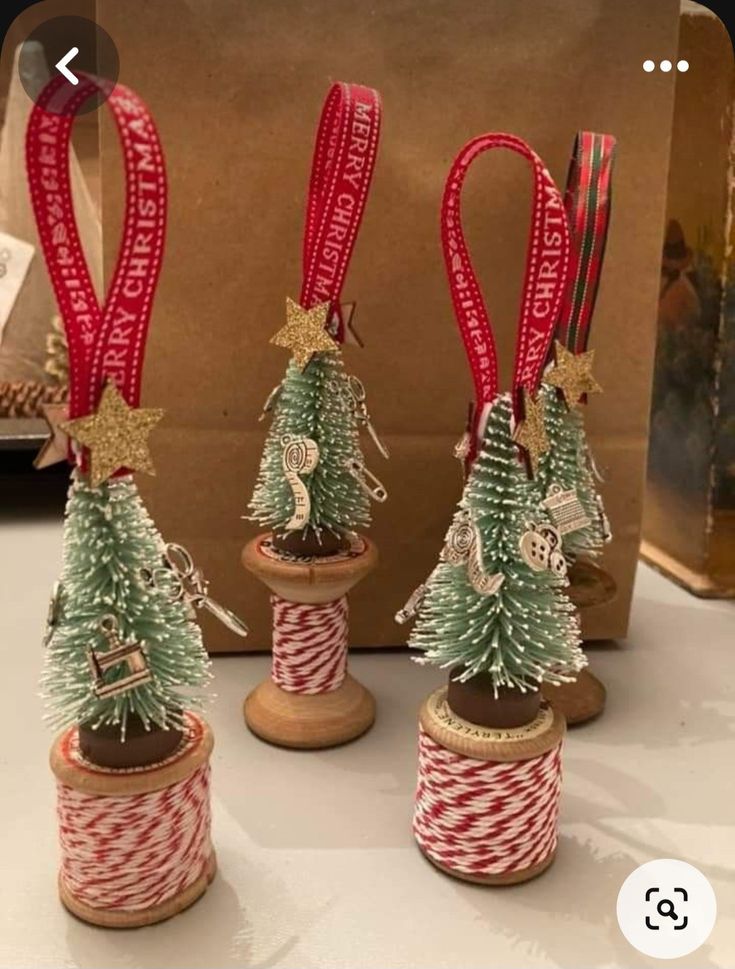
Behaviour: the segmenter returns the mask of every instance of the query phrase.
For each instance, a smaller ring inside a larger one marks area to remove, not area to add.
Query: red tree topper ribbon
[[[576,138],[568,175],[564,203],[571,234],[572,248],[572,269],[570,285],[565,295],[555,337],[572,352],[581,353],[587,346],[603,263],[610,217],[612,172],[615,158],[616,140],[612,135],[581,131]]]
[[[26,135],[26,162],[31,198],[43,252],[66,332],[69,351],[70,392],[69,417],[73,419],[95,412],[106,380],[113,380],[130,407],[139,405],[144,350],[153,297],[162,262],[165,232],[167,192],[164,160],[158,134],[148,109],[132,90],[117,84],[107,100],[122,144],[126,189],[122,241],[117,263],[104,304],[100,307],[82,250],[73,208],[69,172],[69,149],[72,124],[81,105],[105,85],[105,81],[80,73],[79,85],[64,103],[64,115],[47,110],[66,83],[60,76],[51,80],[41,93],[31,113]]]
[[[336,339],[342,343],[344,339],[344,325],[339,308],[339,299],[364,209],[376,159],[381,121],[381,102],[379,93],[373,89],[354,84],[336,83],[330,89],[324,104],[317,134],[309,186],[303,247],[303,279],[300,302],[306,310],[319,303],[329,302],[338,316]]]
[[[491,323],[470,258],[461,223],[460,203],[461,191],[469,167],[480,154],[493,148],[505,148],[518,153],[530,162],[534,178],[532,219],[516,344],[512,391],[515,419],[522,417],[522,386],[533,394],[538,388],[568,281],[570,254],[569,234],[561,196],[550,174],[537,154],[521,139],[509,134],[489,133],[476,137],[467,143],[454,161],[446,182],[441,211],[441,235],[452,300],[472,373],[475,390],[474,423],[469,464],[475,455],[489,406],[499,393],[497,352]]]

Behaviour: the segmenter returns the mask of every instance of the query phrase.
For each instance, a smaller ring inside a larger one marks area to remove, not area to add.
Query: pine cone
[[[65,386],[56,387],[33,381],[15,381],[13,382],[0,382],[0,418],[25,418],[42,417],[41,405],[47,403],[64,403],[67,399],[69,389]]]

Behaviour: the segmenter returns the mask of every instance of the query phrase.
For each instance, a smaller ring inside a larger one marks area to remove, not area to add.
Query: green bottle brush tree
[[[284,472],[283,453],[286,441],[304,438],[314,441],[319,448],[319,458],[313,470],[301,479],[309,497],[309,516],[300,531],[313,533],[319,543],[324,543],[329,535],[339,538],[370,524],[369,497],[359,478],[349,470],[350,466],[357,468],[365,466],[359,439],[357,418],[340,352],[316,353],[302,372],[294,360],[290,361],[275,404],[273,420],[265,444],[260,469],[250,507],[252,518],[281,534],[295,512],[295,493]]]
[[[144,506],[131,476],[114,478],[94,488],[79,470],[73,472],[65,520],[62,576],[51,607],[42,690],[50,710],[48,718],[56,728],[79,723],[82,743],[96,734],[117,740],[121,747],[132,735],[166,733],[174,747],[180,738],[185,708],[198,708],[212,673],[199,630],[185,602],[173,601],[162,589],[147,587],[141,575],[162,565],[163,541]]]
[[[565,576],[549,568],[548,557],[529,564],[528,551],[537,540],[535,531],[549,524],[549,516],[541,504],[543,496],[538,481],[528,477],[511,436],[511,402],[508,394],[498,397],[489,414],[481,450],[474,463],[460,503],[460,513],[468,516],[474,527],[482,574],[494,580],[487,585],[496,591],[478,591],[467,563],[454,564],[445,554],[428,580],[409,645],[424,652],[419,661],[450,669],[450,692],[454,684],[470,684],[485,702],[530,694],[537,699],[541,682],[558,683],[570,682],[587,663],[580,647],[579,622],[574,608],[564,594]]]

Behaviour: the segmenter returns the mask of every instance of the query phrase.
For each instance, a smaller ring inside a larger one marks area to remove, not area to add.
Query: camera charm
[[[588,526],[591,524],[591,520],[587,515],[574,489],[564,490],[559,484],[553,483],[550,487],[546,499],[541,503],[548,511],[553,523],[559,531],[562,536]]]
[[[100,652],[88,646],[87,657],[93,680],[94,693],[100,699],[120,696],[135,687],[148,682],[153,678],[146,659],[145,644],[134,641],[124,642],[120,640],[118,619],[113,615],[108,613],[99,621],[99,628],[109,644],[107,650]],[[104,673],[127,666],[126,674],[110,682],[106,682]]]
[[[205,608],[233,632],[242,637],[248,636],[248,627],[231,611],[210,597],[208,593],[209,585],[200,568],[196,567],[190,554],[186,548],[176,543],[167,543],[164,549],[162,566],[152,569],[145,568],[140,571],[141,578],[146,588],[154,589],[162,593],[173,603],[185,603],[192,609]]]
[[[318,445],[310,438],[284,435],[281,440],[283,448],[282,463],[285,476],[291,488],[294,500],[294,509],[292,517],[284,526],[285,531],[296,530],[303,527],[308,521],[311,510],[310,494],[301,477],[311,474],[318,465],[320,454]]]

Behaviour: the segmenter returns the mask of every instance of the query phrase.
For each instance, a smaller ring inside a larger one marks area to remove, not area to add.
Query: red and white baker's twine
[[[296,603],[271,595],[274,617],[273,628],[272,679],[282,690],[302,694],[317,694],[336,690],[343,682],[347,672],[348,610],[346,597],[320,604]]]
[[[62,856],[61,875],[64,885],[74,898],[95,909],[135,911],[151,908],[179,895],[202,875],[209,861],[212,849],[210,839],[210,768],[205,762],[187,778],[160,791],[122,796],[114,796],[84,793],[58,782],[58,815]]]
[[[420,728],[418,778],[413,825],[415,837],[423,851],[436,863],[459,874],[480,876],[508,874],[525,870],[546,860],[556,848],[559,799],[561,784],[561,744],[538,757],[516,762],[493,762],[477,760],[446,749]]]

